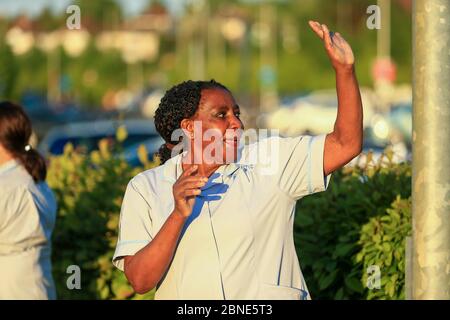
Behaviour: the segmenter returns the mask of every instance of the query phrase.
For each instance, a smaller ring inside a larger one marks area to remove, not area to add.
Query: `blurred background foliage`
[[[140,171],[148,169],[158,165],[158,161],[148,161],[146,150],[140,150],[142,167],[132,167],[121,157],[118,145],[111,147],[106,139],[99,142],[99,150],[93,151],[87,155],[76,152],[71,144],[67,144],[62,155],[51,158],[48,174],[48,183],[56,195],[58,202],[58,214],[53,236],[53,273],[59,299],[140,299],[153,297],[153,292],[143,295],[135,294],[122,272],[112,266],[112,259],[117,242],[119,217],[122,198],[129,180]],[[66,284],[68,278],[67,267],[74,264],[81,268],[81,290],[70,290]],[[123,141],[126,137],[126,132],[118,131],[118,140]]]
[[[304,276],[313,299],[405,299],[405,242],[411,231],[411,163],[393,163],[391,150],[387,149],[381,158],[375,161],[369,153],[367,162],[362,166],[345,167],[334,173],[327,191],[313,196],[303,198],[299,202],[295,223],[295,239],[297,251]],[[371,266],[376,266],[380,273],[380,289],[369,289],[367,280],[373,273],[367,269]]]
[[[12,99],[23,105],[33,121],[36,137],[36,145],[42,142],[53,128],[79,122],[95,123],[100,120],[145,118],[151,121],[162,96],[170,86],[185,80],[214,79],[229,87],[241,108],[241,116],[246,128],[265,128],[278,130],[282,135],[319,134],[330,132],[336,118],[337,102],[335,88],[335,75],[320,39],[309,29],[308,20],[313,19],[327,24],[331,30],[339,31],[352,46],[356,59],[356,70],[364,106],[365,152],[372,148],[379,153],[388,145],[395,145],[400,159],[410,159],[412,106],[411,81],[411,20],[412,0],[378,0],[381,29],[368,29],[367,21],[372,14],[367,8],[375,3],[369,0],[285,0],[269,1],[247,0],[134,0],[63,0],[56,2],[40,0],[24,6],[24,0],[8,3],[0,2],[0,96],[4,99]],[[80,29],[70,29],[66,23],[74,21],[75,12],[70,10],[70,5],[79,6]],[[66,126],[67,139],[78,139],[81,133]],[[106,133],[98,131],[84,134],[99,137]],[[54,141],[48,141],[49,148],[39,146],[40,151],[46,153]],[[31,7],[46,4],[31,12]]]
[[[351,44],[357,56],[357,70],[361,86],[373,86],[371,71],[377,50],[377,31],[366,28],[366,8],[374,2],[367,0],[240,1],[213,0],[209,1],[179,1],[184,13],[175,16],[168,11],[165,1],[149,1],[142,11],[144,19],[168,23],[167,29],[145,24],[137,17],[126,15],[123,11],[123,7],[113,0],[79,0],[66,2],[80,5],[82,28],[89,33],[89,38],[81,51],[75,53],[63,45],[50,49],[44,48],[38,35],[67,30],[66,21],[68,14],[47,9],[32,17],[22,16],[0,18],[0,35],[3,40],[11,28],[18,27],[34,35],[34,41],[30,48],[11,56],[11,49],[4,40],[0,45],[0,65],[2,69],[1,92],[3,97],[19,99],[24,92],[35,91],[45,94],[49,86],[60,85],[66,99],[74,99],[86,107],[97,108],[102,107],[102,100],[108,90],[130,89],[134,86],[148,86],[167,87],[187,78],[214,78],[221,81],[238,94],[257,95],[261,85],[261,68],[265,61],[261,54],[267,46],[274,48],[276,85],[280,95],[286,95],[334,86],[334,75],[321,43],[310,29],[307,23],[310,18],[326,23],[332,30],[339,31]],[[411,78],[411,34],[410,1],[393,0],[391,4],[391,56],[397,66],[397,83],[409,83]],[[102,33],[119,30],[152,32],[155,36],[156,53],[136,61],[128,59],[117,48],[101,49],[96,44]],[[264,5],[273,24],[268,31],[264,19]],[[263,45],[268,32],[273,32],[268,43]],[[51,84],[56,81],[58,76],[61,83]]]

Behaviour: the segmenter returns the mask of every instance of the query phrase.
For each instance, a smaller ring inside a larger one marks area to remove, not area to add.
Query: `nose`
[[[244,129],[244,127],[242,121],[238,118],[234,114],[230,120],[229,124],[229,128],[234,130],[243,129]]]

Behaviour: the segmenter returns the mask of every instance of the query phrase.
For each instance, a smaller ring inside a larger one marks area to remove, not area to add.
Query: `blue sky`
[[[68,5],[74,2],[73,0],[0,0],[0,15],[14,16],[20,14],[26,14],[32,16],[38,15],[42,10],[44,8],[49,6],[54,12],[64,12]],[[116,0],[121,4],[126,15],[135,15],[137,14],[150,3],[150,0]],[[173,12],[178,12],[180,9],[180,3],[185,1],[173,0],[167,0],[163,2],[168,3],[169,9]]]

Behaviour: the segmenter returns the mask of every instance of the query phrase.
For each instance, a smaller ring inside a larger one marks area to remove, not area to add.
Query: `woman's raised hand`
[[[182,215],[184,217],[188,217],[192,212],[193,207],[195,202],[195,197],[201,193],[201,188],[205,185],[208,180],[208,178],[201,176],[197,176],[193,175],[198,171],[198,165],[193,165],[185,170],[174,184],[173,187],[173,193],[175,205],[175,211]]]
[[[325,24],[321,24],[315,21],[309,21],[309,24],[313,31],[323,40],[326,51],[328,55],[335,70],[342,69],[351,69],[354,64],[354,56],[352,50],[350,46],[342,36],[338,33],[334,33],[330,36],[330,32]]]

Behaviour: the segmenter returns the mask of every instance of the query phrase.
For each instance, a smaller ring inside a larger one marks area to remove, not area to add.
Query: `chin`
[[[232,163],[237,161],[238,151],[237,145],[232,147],[228,147],[225,149],[223,149],[227,151],[223,153],[223,163],[226,164]]]

